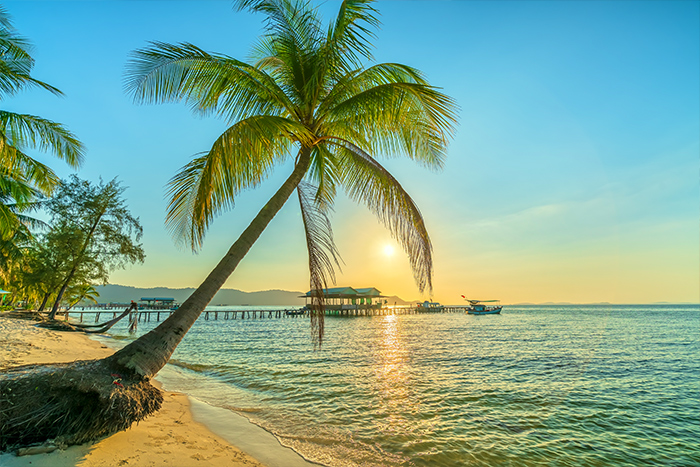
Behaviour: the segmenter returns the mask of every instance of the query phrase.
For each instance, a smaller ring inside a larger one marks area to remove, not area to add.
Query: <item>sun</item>
[[[384,246],[383,251],[385,256],[389,257],[394,255],[395,251],[394,247],[391,245],[388,244]]]

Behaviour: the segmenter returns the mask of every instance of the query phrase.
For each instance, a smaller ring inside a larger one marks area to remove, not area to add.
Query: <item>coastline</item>
[[[283,447],[277,443],[282,451],[273,449],[264,464],[231,443],[231,435],[247,438],[261,439],[260,434],[254,429],[263,430],[235,413],[230,414],[241,418],[246,423],[239,423],[236,430],[228,432],[223,426],[224,437],[217,435],[203,423],[206,419],[202,412],[210,413],[204,403],[189,398],[186,394],[164,390],[164,402],[161,410],[127,430],[99,440],[93,444],[75,446],[45,454],[17,456],[13,453],[0,454],[0,464],[4,467],[45,466],[58,467],[95,467],[123,465],[204,466],[219,466],[274,467],[278,465],[303,465],[303,459],[293,451]],[[100,342],[80,333],[61,333],[33,326],[33,322],[9,318],[0,314],[0,368],[27,364],[68,362],[76,360],[102,358],[112,354],[114,350]],[[262,454],[269,449],[270,438],[257,443]],[[201,407],[193,416],[192,403]],[[163,390],[162,383],[154,381],[155,385]],[[264,432],[276,442],[273,435]]]

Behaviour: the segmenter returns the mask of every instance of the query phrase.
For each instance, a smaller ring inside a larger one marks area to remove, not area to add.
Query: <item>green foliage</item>
[[[55,269],[60,272],[62,286],[52,308],[52,315],[56,311],[66,290],[69,286],[97,283],[106,283],[110,272],[136,262],[143,262],[145,255],[139,240],[142,236],[142,228],[138,219],[133,216],[127,208],[122,196],[124,189],[116,179],[110,181],[93,184],[74,175],[61,185],[52,198],[45,202],[45,208],[51,217],[52,229],[45,237],[47,252],[56,253],[60,260],[60,265]]]
[[[51,153],[55,156],[66,161],[72,167],[79,167],[83,159],[84,147],[75,136],[62,125],[40,117],[0,110],[0,237],[7,239],[13,237],[16,230],[36,222],[23,214],[32,210],[42,195],[49,195],[61,181],[50,168],[28,155],[26,150],[37,150]],[[60,90],[31,76],[34,61],[30,54],[30,43],[15,32],[5,8],[0,7],[0,101],[30,87],[38,87],[61,96]]]
[[[67,305],[68,310],[81,302],[86,302],[96,304],[99,294],[93,285],[86,283],[78,283],[67,288],[64,299],[65,298]]]
[[[28,155],[27,150],[36,150],[48,152],[65,161],[72,167],[77,167],[82,163],[84,148],[76,137],[62,125],[40,117],[0,110],[0,285],[30,300],[40,299],[41,290],[49,284],[43,280],[51,275],[45,271],[40,275],[36,256],[41,254],[33,243],[32,230],[46,225],[29,215],[38,208],[41,200],[52,192],[59,183],[59,179],[49,167]],[[30,54],[30,43],[15,32],[5,8],[0,7],[0,100],[7,98],[26,88],[37,87],[61,96],[60,90],[30,76],[35,62]]]

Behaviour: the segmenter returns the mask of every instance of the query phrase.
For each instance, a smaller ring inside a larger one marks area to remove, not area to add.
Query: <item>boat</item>
[[[420,313],[437,312],[441,312],[444,310],[444,306],[437,302],[424,301],[424,302],[418,305],[416,311]]]
[[[471,305],[467,309],[468,314],[476,315],[499,314],[501,313],[503,307],[500,304],[500,300],[470,300],[463,296],[469,303]],[[489,306],[484,303],[495,303],[495,305]]]

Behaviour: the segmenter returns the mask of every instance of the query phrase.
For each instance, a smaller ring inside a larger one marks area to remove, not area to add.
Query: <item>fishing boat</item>
[[[472,300],[464,298],[468,301],[470,305],[467,309],[467,314],[477,315],[496,314],[500,314],[503,307],[500,304],[500,300]],[[496,305],[486,305],[486,303],[493,303]]]

